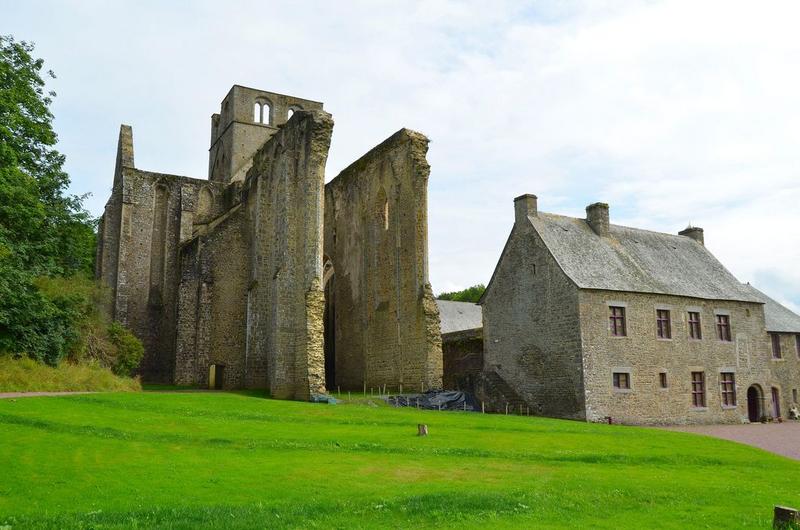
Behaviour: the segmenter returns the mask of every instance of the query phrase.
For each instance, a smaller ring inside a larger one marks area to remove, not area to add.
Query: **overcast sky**
[[[37,43],[37,52],[56,73],[55,123],[75,193],[92,193],[87,206],[99,216],[111,186],[119,123],[133,125],[136,164],[139,168],[206,178],[211,114],[234,83],[321,101],[336,120],[326,180],[401,127],[416,129],[430,137],[429,236],[431,279],[435,293],[488,282],[513,221],[513,198],[525,192],[538,194],[540,210],[583,217],[585,205],[597,201],[610,202],[612,223],[675,233],[690,224],[704,228],[707,247],[742,281],[748,281],[797,310],[800,306],[800,53],[800,2],[665,1],[639,2],[368,1],[146,2],[0,0],[0,32]]]

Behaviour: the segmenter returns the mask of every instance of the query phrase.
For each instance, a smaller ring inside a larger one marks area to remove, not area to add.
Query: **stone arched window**
[[[254,122],[269,125],[272,123],[272,106],[270,102],[263,98],[258,98],[254,104]]]
[[[208,217],[212,210],[214,201],[213,194],[209,188],[204,186],[201,189],[199,193],[198,202],[197,213],[200,218],[204,219]]]
[[[291,117],[293,116],[294,112],[298,110],[302,110],[302,108],[298,105],[293,105],[289,107],[288,111],[287,120],[292,118]]]

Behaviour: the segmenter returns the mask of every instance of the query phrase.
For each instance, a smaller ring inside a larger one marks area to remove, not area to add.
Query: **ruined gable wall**
[[[277,398],[309,399],[311,393],[324,391],[323,323],[323,296],[321,283],[324,170],[334,122],[328,113],[318,111],[298,111],[257,153],[244,184],[244,203],[251,237],[250,248],[251,275],[247,297],[247,361],[262,355],[266,362],[267,383],[272,395]]]
[[[674,423],[739,423],[747,420],[747,389],[752,384],[762,385],[767,396],[772,381],[770,353],[766,332],[762,304],[727,301],[714,301],[665,295],[583,290],[580,296],[581,329],[584,348],[584,366],[588,420],[601,421],[609,415],[615,421],[635,424]],[[723,407],[720,389],[720,375],[721,371],[733,371],[735,375],[737,406],[732,409]],[[707,407],[694,409],[691,396],[691,375],[693,371],[704,371]],[[610,336],[609,305],[625,306],[627,337]],[[656,309],[669,309],[671,318],[672,338],[668,340],[656,338]],[[732,342],[718,341],[715,323],[715,314],[720,310],[730,314]],[[700,312],[702,340],[690,340],[687,319],[689,310]],[[612,372],[628,370],[631,375],[631,388],[628,392],[613,389]],[[663,371],[667,373],[667,389],[660,388],[659,375]]]
[[[422,134],[403,129],[372,150],[337,176],[325,189],[325,254],[334,269],[332,295],[335,332],[335,383],[348,389],[385,385],[396,390],[402,385],[408,389],[440,387],[442,382],[442,355],[438,313],[428,280],[427,261],[427,185],[430,168],[425,158],[428,141]]]
[[[482,303],[484,327],[484,370],[495,370],[530,406],[530,412],[546,416],[580,419],[585,418],[581,357],[580,326],[578,311],[578,291],[574,284],[565,276],[527,219],[513,229]]]

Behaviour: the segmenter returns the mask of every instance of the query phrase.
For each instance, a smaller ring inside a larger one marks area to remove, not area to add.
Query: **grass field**
[[[52,367],[25,357],[18,359],[14,359],[9,356],[0,355],[0,392],[66,391],[136,391],[141,390],[141,385],[138,379],[117,376],[108,369],[97,364],[88,362],[80,364],[72,364],[64,361],[57,367]]]
[[[683,433],[523,417],[392,409],[363,400],[358,403],[331,405],[275,401],[244,393],[169,393],[143,392],[0,400],[0,528],[312,528],[317,527],[460,528],[497,527],[688,528],[769,527],[774,504],[800,505],[800,463],[732,443]],[[416,423],[428,423],[431,436],[416,437]]]

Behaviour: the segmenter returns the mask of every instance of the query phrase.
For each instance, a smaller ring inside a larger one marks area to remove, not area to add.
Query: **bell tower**
[[[323,103],[241,86],[234,85],[221,103],[220,112],[211,116],[211,140],[209,152],[208,180],[226,183],[243,180],[252,163],[252,158],[258,149],[278,131],[295,110],[323,109]]]

